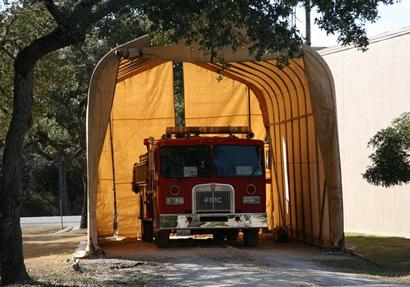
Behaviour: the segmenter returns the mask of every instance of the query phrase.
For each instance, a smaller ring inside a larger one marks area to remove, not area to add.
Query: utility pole
[[[305,13],[306,31],[306,44],[307,46],[311,46],[311,21],[310,17],[311,11],[310,0],[305,0]]]

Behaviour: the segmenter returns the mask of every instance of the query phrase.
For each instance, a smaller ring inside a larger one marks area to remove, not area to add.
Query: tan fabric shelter
[[[228,48],[219,52],[225,64],[209,62],[210,58],[195,46],[187,47],[182,44],[152,47],[148,35],[119,47],[108,53],[97,65],[90,84],[87,120],[89,247],[99,248],[99,239],[107,237],[138,237],[140,230],[138,197],[131,191],[132,165],[146,149],[142,139],[151,136],[157,138],[164,134],[166,126],[173,126],[175,121],[173,102],[173,61],[183,62],[186,126],[203,126],[250,125],[258,138],[272,137],[269,147],[272,165],[268,177],[272,180],[267,186],[267,211],[270,229],[277,227],[287,227],[293,239],[328,247],[343,247],[343,217],[341,181],[334,86],[332,77],[326,64],[316,52],[306,47],[303,58],[291,60],[289,66],[283,69],[276,68],[274,55],[267,55],[258,61],[248,55],[248,50],[244,48],[234,52]]]

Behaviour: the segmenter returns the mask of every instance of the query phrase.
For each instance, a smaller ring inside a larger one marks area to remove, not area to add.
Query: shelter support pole
[[[322,201],[321,199],[320,212],[321,210],[320,214],[319,229],[319,240],[320,244],[322,244],[323,236],[323,226],[324,212],[325,208],[326,190],[326,184],[323,185]]]
[[[315,144],[315,153],[316,169],[317,191],[317,197],[319,201],[318,203],[319,225],[318,243],[323,245],[323,220],[324,216],[325,196],[325,182],[323,185],[323,191],[321,194],[321,179],[320,174],[319,149],[319,145],[318,140],[316,137]]]
[[[252,121],[251,117],[252,119],[251,108],[251,103],[250,90],[248,86],[247,88],[248,104],[248,125],[250,130],[252,130]]]
[[[109,121],[109,125],[110,143],[111,156],[112,164],[112,169],[113,185],[113,189],[114,209],[113,228],[114,236],[117,237],[118,235],[118,223],[117,206],[117,202],[116,185],[115,168],[114,149],[113,139],[112,130],[112,120],[110,117]]]

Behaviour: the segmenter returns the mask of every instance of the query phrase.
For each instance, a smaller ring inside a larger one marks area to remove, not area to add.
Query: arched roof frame
[[[151,46],[149,36],[144,36],[120,46],[107,53],[98,64],[93,74],[90,85],[87,114],[87,144],[89,228],[89,247],[93,246],[98,248],[97,208],[99,199],[97,195],[99,177],[98,168],[109,123],[117,83],[150,70],[170,61],[185,62],[192,63],[204,69],[215,72],[245,85],[254,93],[259,103],[266,132],[273,139],[270,145],[274,159],[272,191],[271,196],[275,209],[276,225],[289,227],[293,238],[321,245],[339,247],[343,246],[343,212],[335,94],[333,79],[329,69],[324,61],[315,51],[308,47],[303,47],[304,55],[301,59],[290,59],[290,65],[282,69],[277,68],[274,55],[267,54],[258,61],[248,54],[248,49],[240,49],[233,51],[229,48],[222,49],[221,53],[227,66],[217,62],[209,63],[209,57],[195,45],[188,47],[181,43],[170,46]],[[285,184],[290,189],[288,210],[286,204]],[[286,183],[284,178],[285,168],[290,179]],[[282,157],[285,157],[289,165],[284,166]]]

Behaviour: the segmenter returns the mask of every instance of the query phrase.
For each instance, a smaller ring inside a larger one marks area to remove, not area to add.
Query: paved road
[[[61,226],[61,217],[57,216],[53,216],[49,217],[23,217],[20,219],[20,223],[22,228],[40,227],[55,226]],[[80,224],[81,216],[64,216],[63,219],[63,225],[65,228],[69,228],[78,229]]]

